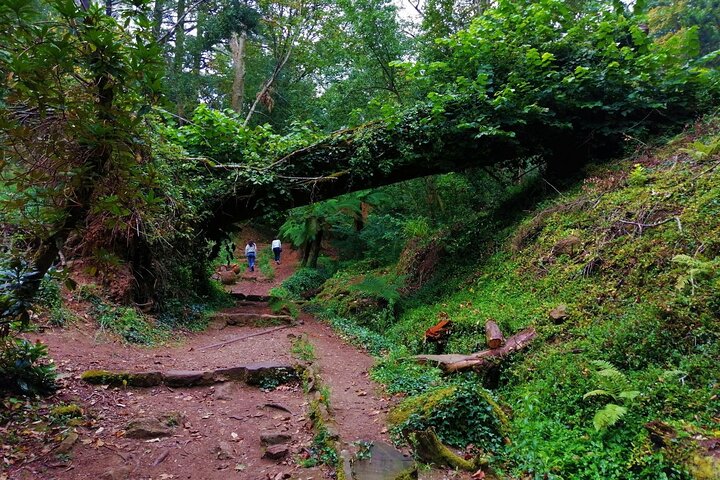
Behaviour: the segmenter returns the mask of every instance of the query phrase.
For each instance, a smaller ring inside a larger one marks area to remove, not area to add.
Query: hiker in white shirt
[[[256,244],[251,240],[245,245],[245,254],[247,258],[249,270],[252,272],[254,271],[255,262],[257,249]]]
[[[279,239],[276,239],[272,241],[271,247],[275,257],[275,261],[279,266],[280,262],[280,255],[282,251],[281,242]]]

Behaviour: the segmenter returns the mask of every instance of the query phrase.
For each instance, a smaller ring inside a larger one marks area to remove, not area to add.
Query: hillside
[[[720,248],[720,157],[720,119],[713,117],[698,122],[660,148],[643,147],[629,158],[589,169],[584,181],[537,206],[500,231],[493,222],[471,224],[456,239],[463,246],[452,254],[443,234],[409,243],[398,263],[376,270],[375,289],[358,263],[334,274],[315,301],[316,308],[355,342],[365,345],[380,359],[372,375],[392,393],[409,396],[391,418],[398,439],[406,432],[433,427],[443,442],[463,449],[470,443],[488,457],[492,468],[503,478],[644,478],[720,478],[719,420],[720,410],[720,277],[718,271]],[[417,365],[412,355],[431,352],[422,333],[443,318],[453,321],[445,353],[468,353],[485,348],[485,320],[494,319],[506,337],[532,325],[539,333],[529,349],[473,373],[441,375],[437,368]],[[391,283],[400,274],[407,285],[422,262],[444,263],[431,280],[409,294]],[[459,268],[471,256],[482,257],[473,269]],[[552,320],[548,313],[559,305],[566,314]]]

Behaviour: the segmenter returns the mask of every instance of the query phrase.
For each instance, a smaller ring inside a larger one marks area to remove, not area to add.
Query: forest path
[[[329,478],[329,469],[322,467],[303,468],[299,465],[312,449],[314,436],[308,410],[308,399],[299,383],[284,385],[269,391],[232,382],[192,388],[172,388],[165,386],[142,388],[93,386],[79,379],[83,371],[101,369],[139,372],[179,370],[208,370],[271,361],[290,365],[303,363],[292,356],[293,345],[300,338],[312,345],[322,381],[329,388],[331,409],[343,446],[358,441],[389,441],[384,419],[391,402],[370,379],[368,372],[374,361],[370,355],[346,343],[327,325],[303,313],[298,324],[218,347],[206,348],[241,336],[268,331],[269,327],[211,325],[206,331],[177,336],[174,344],[152,348],[130,345],[100,330],[92,319],[60,329],[54,328],[27,337],[46,343],[60,373],[62,388],[50,401],[78,404],[83,410],[83,418],[67,432],[77,434],[77,440],[67,454],[57,455],[57,450],[35,452],[35,459],[13,467],[9,479],[249,479],[256,480],[290,478],[313,479]],[[291,436],[288,455],[278,460],[265,459],[259,436],[264,433],[283,433]],[[167,436],[149,435],[141,439],[128,438],[129,423],[140,418],[163,419]],[[266,314],[271,313],[265,303],[240,302],[232,311]],[[284,259],[284,269],[275,276],[280,282],[296,268],[297,256],[290,252]],[[245,293],[242,282],[232,288],[237,293]],[[253,280],[245,280],[253,288],[260,284]],[[63,439],[61,435],[50,442],[55,444]]]

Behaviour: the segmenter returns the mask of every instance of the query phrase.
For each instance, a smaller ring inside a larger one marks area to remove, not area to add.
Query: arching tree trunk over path
[[[263,185],[234,185],[234,190],[218,202],[200,227],[206,237],[213,240],[221,238],[239,221],[259,216],[271,211],[284,210],[331,198],[351,192],[390,184],[414,178],[506,162],[525,157],[531,153],[518,138],[526,135],[520,131],[514,139],[494,138],[475,139],[472,132],[459,130],[439,132],[432,128],[419,132],[413,128],[417,123],[393,126],[378,122],[354,129],[335,133],[319,143],[294,152],[276,161],[266,168],[266,172],[274,176],[274,181]]]

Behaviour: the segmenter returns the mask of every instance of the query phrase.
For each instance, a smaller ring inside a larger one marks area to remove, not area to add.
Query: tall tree
[[[95,209],[118,209],[121,196],[139,197],[142,193],[124,183],[143,158],[143,145],[139,140],[143,115],[157,99],[157,91],[162,73],[160,52],[151,33],[148,12],[141,3],[135,11],[121,13],[132,17],[133,31],[127,31],[98,4],[84,8],[71,2],[50,0],[43,10],[35,9],[32,1],[0,4],[0,43],[4,46],[0,61],[0,122],[3,159],[0,169],[3,195],[2,222],[16,230],[17,246],[28,248],[24,255],[32,259],[32,265],[19,292],[23,295],[32,295],[70,234],[85,224]]]

